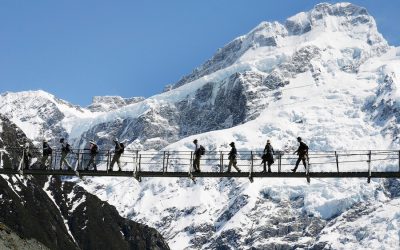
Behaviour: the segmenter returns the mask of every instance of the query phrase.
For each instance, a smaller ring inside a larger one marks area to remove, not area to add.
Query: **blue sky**
[[[0,92],[42,89],[75,104],[87,106],[94,95],[119,95],[124,97],[141,96],[150,96],[161,92],[165,85],[174,83],[212,56],[216,50],[236,37],[246,33],[262,21],[283,21],[288,17],[302,11],[307,11],[320,1],[281,0],[277,1],[255,0],[238,1],[230,0],[204,0],[200,1],[188,0],[138,0],[134,1],[86,0],[37,0],[33,1],[11,0],[0,0]],[[391,45],[400,46],[400,1],[380,0],[351,1],[365,7],[375,17],[380,31]]]

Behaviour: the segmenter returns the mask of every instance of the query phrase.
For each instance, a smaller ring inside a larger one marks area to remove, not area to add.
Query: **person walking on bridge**
[[[193,168],[195,172],[200,172],[200,159],[203,154],[204,156],[205,150],[205,149],[202,145],[198,145],[198,140],[196,139],[192,142],[195,144],[194,155],[193,164]]]
[[[71,151],[72,153],[72,151],[69,144],[66,142],[64,138],[62,138],[60,139],[61,147],[61,153],[60,166],[60,170],[62,170],[62,166],[64,162],[66,166],[67,164],[68,170],[72,170],[72,168],[70,164],[67,160],[66,158]]]
[[[301,137],[298,137],[297,140],[300,144],[298,148],[294,153],[295,155],[297,152],[298,158],[294,169],[292,169],[292,172],[296,172],[297,169],[300,162],[301,161],[302,161],[305,169],[306,169],[306,161],[308,157],[308,151],[309,147],[303,142]]]
[[[48,141],[47,139],[43,139],[43,153],[41,161],[41,166],[46,170],[47,170],[47,166],[46,164],[49,157],[50,156],[51,158],[52,150],[52,149],[48,143]]]
[[[97,171],[96,158],[96,157],[98,153],[98,147],[95,141],[92,140],[88,143],[90,143],[89,154],[90,152],[90,159],[85,170],[88,170],[91,165],[93,165],[94,172],[95,171]]]
[[[266,173],[266,165],[268,162],[268,171],[270,174],[271,170],[271,166],[274,162],[274,156],[273,158],[274,152],[274,150],[270,142],[270,140],[267,140],[267,143],[264,149],[262,158],[263,168],[263,172]]]
[[[115,143],[114,155],[112,159],[110,164],[110,168],[109,171],[113,171],[113,167],[115,163],[117,163],[119,170],[117,171],[121,171],[120,158],[121,156],[124,152],[124,144],[121,142],[116,138],[113,142]]]
[[[24,162],[23,168],[27,170],[29,169],[31,163],[32,155],[29,142],[26,142],[23,148],[23,164]]]
[[[231,172],[231,167],[233,166],[240,174],[241,170],[237,167],[237,152],[234,141],[229,144],[231,147],[231,149],[228,155],[229,162],[228,167],[228,172]]]

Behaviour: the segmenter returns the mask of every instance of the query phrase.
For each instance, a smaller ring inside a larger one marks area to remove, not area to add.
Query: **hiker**
[[[30,148],[30,146],[29,142],[26,142],[23,148],[23,157],[24,169],[28,170],[30,166],[31,162],[32,156]]]
[[[96,160],[96,156],[98,152],[98,147],[95,141],[92,140],[88,143],[90,143],[90,149],[89,147],[90,153],[90,159],[85,170],[88,170],[90,166],[90,165],[94,165],[93,166],[94,171],[97,171]]]
[[[66,166],[67,164],[68,170],[72,170],[72,168],[70,164],[67,160],[66,158],[71,151],[72,153],[72,151],[69,144],[66,142],[64,138],[61,138],[59,142],[61,143],[61,153],[60,166],[60,170],[64,170],[62,168],[62,166],[64,162]]]
[[[195,144],[194,157],[193,164],[193,168],[195,172],[200,172],[200,160],[202,154],[203,156],[205,152],[205,148],[201,145],[198,145],[198,140],[196,139],[192,142]]]
[[[271,170],[271,166],[274,162],[274,157],[273,159],[274,151],[274,150],[270,142],[270,140],[267,140],[267,143],[264,149],[262,157],[263,171],[263,173],[266,173],[266,164],[268,164],[268,171],[270,174]]]
[[[117,163],[119,170],[117,171],[121,171],[120,158],[121,156],[124,152],[124,145],[121,141],[121,144],[116,137],[113,142],[115,143],[114,155],[112,159],[110,164],[110,168],[109,171],[113,171],[113,167],[115,163]]]
[[[237,162],[236,158],[237,154],[237,151],[235,147],[235,143],[233,142],[232,141],[229,145],[231,146],[231,150],[228,155],[229,162],[228,167],[228,172],[232,172],[231,171],[232,164],[239,174],[241,171],[237,166]]]
[[[52,150],[52,149],[48,143],[47,139],[43,139],[43,144],[42,149],[43,147],[43,153],[41,161],[41,164],[42,168],[47,169],[46,163],[50,155],[51,158]]]
[[[301,137],[298,137],[297,140],[300,144],[298,148],[294,153],[295,155],[297,152],[298,158],[294,169],[290,170],[293,172],[297,172],[296,171],[300,162],[301,161],[302,161],[305,169],[306,169],[306,160],[308,157],[308,146],[303,142]]]

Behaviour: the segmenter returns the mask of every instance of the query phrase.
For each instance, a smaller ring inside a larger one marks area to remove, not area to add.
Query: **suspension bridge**
[[[242,172],[227,172],[228,158],[228,151],[208,151],[201,157],[200,164],[201,172],[193,172],[194,153],[189,151],[148,151],[126,150],[120,158],[121,171],[115,170],[119,167],[115,164],[111,170],[111,163],[114,153],[110,151],[100,151],[96,156],[97,170],[85,170],[90,157],[90,152],[86,149],[75,149],[65,158],[71,163],[71,170],[64,165],[60,166],[61,150],[53,150],[45,165],[41,165],[41,151],[32,151],[32,159],[29,159],[29,163],[24,163],[24,148],[6,148],[0,150],[0,174],[33,175],[87,176],[135,177],[139,182],[143,178],[191,178],[194,182],[196,178],[221,178],[225,177],[238,178],[249,178],[251,182],[256,178],[304,178],[309,182],[314,178],[365,178],[369,183],[372,178],[400,178],[400,150],[354,150],[332,151],[309,151],[308,160],[305,168],[300,164],[298,171],[293,174],[292,170],[298,157],[286,152],[276,151],[274,155],[275,162],[272,166],[272,172],[263,172],[262,159],[263,151],[238,151],[237,164]]]

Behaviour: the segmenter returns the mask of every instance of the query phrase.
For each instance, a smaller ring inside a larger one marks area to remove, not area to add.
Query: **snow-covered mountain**
[[[43,135],[54,138],[64,134],[80,148],[90,139],[96,139],[103,148],[111,148],[110,140],[116,137],[128,140],[128,147],[144,149],[191,150],[192,140],[196,138],[209,149],[226,150],[230,141],[235,141],[239,150],[260,150],[269,138],[276,149],[290,149],[296,146],[295,138],[301,135],[312,150],[381,149],[397,149],[399,141],[399,100],[400,49],[388,45],[377,29],[375,21],[364,8],[348,3],[329,4],[324,2],[307,11],[288,18],[284,24],[263,22],[247,34],[235,39],[222,48],[209,60],[162,93],[146,99],[125,100],[117,97],[97,98],[89,109],[76,107],[43,92],[7,93],[0,97],[0,112],[16,123],[32,139],[37,140]],[[251,185],[247,180],[227,179],[201,179],[195,184],[185,179],[146,179],[141,183],[131,180],[122,183],[117,179],[90,178],[85,181],[76,180],[77,184],[92,192],[101,189],[107,190],[98,196],[116,206],[121,215],[157,228],[168,241],[172,249],[214,249],[218,247],[222,249],[290,249],[310,247],[316,249],[372,248],[377,249],[399,247],[400,214],[399,209],[400,184],[398,180],[388,181],[374,180],[368,185],[365,180],[313,180],[309,186],[303,180],[257,179]],[[397,162],[372,167],[392,169]],[[366,218],[373,221],[376,227],[365,223]],[[313,165],[313,170],[319,170],[323,166]],[[204,170],[213,168],[205,163]]]

